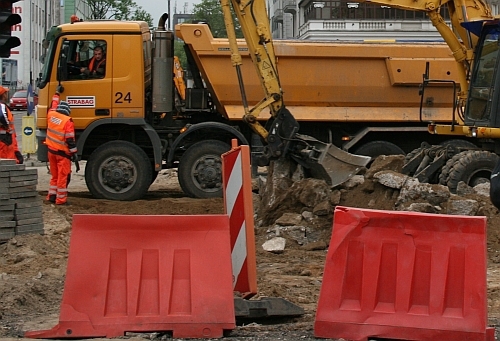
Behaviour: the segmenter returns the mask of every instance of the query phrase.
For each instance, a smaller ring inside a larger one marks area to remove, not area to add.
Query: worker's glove
[[[15,154],[17,161],[18,164],[22,164],[24,163],[24,159],[22,154],[20,153],[22,152],[16,151]]]
[[[72,154],[71,158],[72,162],[78,162],[79,160],[78,156],[75,152],[75,154]]]

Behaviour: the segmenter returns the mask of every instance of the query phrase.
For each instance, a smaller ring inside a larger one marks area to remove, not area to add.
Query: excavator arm
[[[370,161],[369,157],[353,155],[341,150],[330,143],[325,143],[309,136],[299,134],[299,124],[284,104],[283,93],[280,83],[265,0],[220,0],[230,46],[232,63],[236,70],[244,108],[243,120],[266,142],[263,154],[260,159],[259,165],[268,165],[270,160],[289,157],[308,170],[311,176],[323,179],[332,186],[343,183],[355,174]],[[254,65],[265,95],[263,99],[253,107],[249,108],[245,93],[241,69],[242,61],[237,44],[234,24],[231,13],[231,4],[235,12],[245,38],[251,59]],[[258,117],[265,108],[269,108],[271,116],[265,127],[260,124]]]

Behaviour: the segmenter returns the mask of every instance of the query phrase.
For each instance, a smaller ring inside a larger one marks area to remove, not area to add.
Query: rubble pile
[[[379,156],[364,174],[356,175],[344,184],[332,189],[322,180],[304,177],[300,169],[296,169],[293,175],[285,174],[289,167],[285,164],[275,164],[271,167],[269,177],[259,177],[259,195],[256,201],[256,226],[264,227],[268,241],[262,246],[267,252],[282,253],[286,247],[285,239],[309,250],[326,249],[330,240],[334,209],[336,205],[384,210],[410,211],[426,213],[475,216],[494,216],[498,213],[489,200],[489,183],[483,183],[472,188],[461,182],[458,187],[457,194],[452,194],[446,186],[436,184],[420,183],[417,179],[400,173],[404,162],[404,156]]]
[[[25,169],[25,165],[17,164],[15,160],[5,159],[0,159],[0,241],[9,239],[17,235],[32,233],[43,233],[44,229],[42,214],[42,201],[36,189],[38,178],[38,174],[36,169]]]

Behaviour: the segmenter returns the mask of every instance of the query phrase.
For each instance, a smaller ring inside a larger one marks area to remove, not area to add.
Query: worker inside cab
[[[87,66],[82,67],[80,70],[82,74],[88,77],[93,78],[103,78],[105,75],[106,59],[104,49],[102,46],[96,46],[93,52],[93,56],[90,60]]]
[[[67,59],[63,62],[67,63],[67,80],[74,80],[89,79],[104,78],[106,71],[106,41],[93,41],[83,40],[81,41],[67,41],[63,47],[63,53],[61,53],[61,58]]]

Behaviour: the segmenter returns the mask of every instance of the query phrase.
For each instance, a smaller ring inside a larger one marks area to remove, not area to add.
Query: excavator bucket
[[[371,157],[352,154],[345,151],[329,143],[325,143],[306,135],[296,134],[294,138],[298,146],[307,146],[303,148],[297,146],[291,154],[292,158],[309,170],[312,176],[319,179],[324,179],[330,186],[334,187],[343,183],[355,175],[370,162]]]

